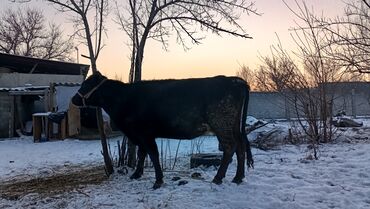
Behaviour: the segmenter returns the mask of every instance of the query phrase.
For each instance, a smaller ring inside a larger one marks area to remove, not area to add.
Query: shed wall
[[[26,85],[24,84],[32,84],[32,86],[49,86],[51,82],[52,83],[81,83],[85,80],[84,79],[82,75],[65,75],[43,74],[34,74],[14,73],[0,73],[0,87],[3,88],[8,88],[21,87]]]
[[[0,92],[0,138],[9,137],[9,124],[10,126],[12,112],[11,107],[13,97],[8,95],[8,92]]]

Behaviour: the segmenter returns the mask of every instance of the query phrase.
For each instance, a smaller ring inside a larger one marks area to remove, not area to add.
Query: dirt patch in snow
[[[88,185],[94,185],[99,184],[108,179],[103,166],[96,166],[92,167],[80,167],[80,169],[74,169],[70,172],[58,173],[44,177],[40,177],[23,180],[18,179],[16,180],[11,180],[3,182],[0,182],[0,190],[1,198],[12,200],[17,200],[24,196],[28,194],[34,193],[38,193],[42,196],[48,196],[62,193],[73,190],[79,191],[82,193],[81,189]]]

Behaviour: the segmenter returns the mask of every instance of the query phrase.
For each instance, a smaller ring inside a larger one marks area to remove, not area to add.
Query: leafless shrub
[[[330,82],[334,82],[343,80],[344,71],[340,63],[335,62],[328,54],[328,45],[325,31],[315,25],[316,21],[315,17],[304,2],[300,3],[296,2],[296,9],[292,9],[291,5],[285,4],[302,24],[298,24],[292,28],[292,37],[298,49],[292,54],[287,52],[280,43],[271,47],[271,56],[260,56],[263,63],[258,69],[257,78],[258,85],[264,85],[264,88],[273,91],[278,91],[285,97],[288,103],[294,109],[294,116],[311,145],[312,155],[316,160],[318,157],[318,144],[324,142],[332,141],[333,131],[331,124],[331,106],[333,99],[333,92],[329,92],[328,88],[326,84]]]

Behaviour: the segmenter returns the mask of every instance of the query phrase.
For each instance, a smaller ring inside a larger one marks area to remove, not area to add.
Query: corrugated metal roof
[[[79,86],[82,84],[80,83],[66,82],[62,82],[64,83],[54,83],[55,86]]]
[[[4,91],[2,92],[7,91],[33,91],[44,90],[50,87],[48,86],[30,86],[32,87],[25,86],[27,87],[22,87],[6,88],[1,88],[0,86],[0,91]]]
[[[0,67],[8,69],[13,72],[24,73],[47,74],[54,74],[77,75],[83,75],[85,78],[89,69],[89,65],[67,62],[51,60],[48,60],[30,57],[14,55],[4,53],[0,53]]]
[[[20,87],[4,88],[0,87],[0,92],[23,92],[40,91],[44,91],[44,90],[49,88],[49,86],[22,86],[24,87]],[[72,87],[75,86],[80,86],[81,84],[82,83],[64,82],[62,83],[54,83],[55,86],[68,86]]]

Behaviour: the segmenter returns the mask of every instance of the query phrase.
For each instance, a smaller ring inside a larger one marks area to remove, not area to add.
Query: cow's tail
[[[245,140],[246,145],[246,149],[247,163],[248,168],[253,168],[254,166],[254,162],[252,154],[251,149],[250,143],[247,137],[246,130],[245,131],[246,125],[246,121],[248,108],[249,98],[249,94],[250,88],[248,84],[246,83],[245,82],[244,96],[241,114],[241,120],[240,127],[242,135],[242,139]]]

